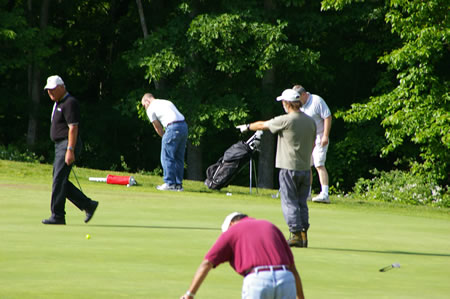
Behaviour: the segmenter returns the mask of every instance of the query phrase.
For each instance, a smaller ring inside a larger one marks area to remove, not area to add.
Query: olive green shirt
[[[311,166],[311,157],[313,148],[315,143],[316,133],[316,126],[314,120],[302,112],[292,112],[287,114],[276,117],[266,122],[266,125],[273,134],[278,134],[276,158],[276,168],[304,171],[305,170],[309,170]]]

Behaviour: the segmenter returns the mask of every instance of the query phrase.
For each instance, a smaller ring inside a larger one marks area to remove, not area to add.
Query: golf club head
[[[378,271],[382,272],[386,272],[394,268],[400,268],[400,264],[399,263],[395,263],[393,264],[392,264],[383,268],[382,268]]]

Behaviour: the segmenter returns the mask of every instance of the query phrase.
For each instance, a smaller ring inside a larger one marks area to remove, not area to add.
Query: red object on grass
[[[130,182],[130,176],[121,176],[111,175],[107,175],[107,176],[106,180],[107,184],[111,184],[128,185]]]

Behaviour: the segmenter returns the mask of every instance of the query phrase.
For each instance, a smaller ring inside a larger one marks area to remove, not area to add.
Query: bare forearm
[[[297,299],[302,299],[306,298],[304,296],[303,289],[300,276],[295,266],[296,265],[292,265],[291,264],[290,269],[293,274],[295,278],[297,295]]]
[[[163,137],[164,133],[164,130],[161,124],[158,120],[156,120],[152,122],[153,125],[155,130],[160,137]]]
[[[201,285],[209,272],[212,268],[213,266],[214,265],[207,260],[203,260],[196,272],[193,279],[188,291],[193,294],[196,294]],[[185,295],[181,298],[189,298],[193,296],[187,296]]]
[[[332,117],[331,115],[325,119],[324,120],[324,137],[325,135],[328,139],[330,133],[332,121]]]
[[[265,126],[265,121],[256,121],[258,122],[254,122],[250,124],[249,125],[249,129],[253,131],[262,130],[266,130],[269,128]]]
[[[74,152],[76,145],[78,134],[78,126],[76,125],[69,125],[68,140],[68,145],[66,151],[65,158],[65,162],[67,165],[71,165],[75,160],[75,154]]]
[[[162,137],[163,137],[164,133],[164,130],[162,129],[157,129],[156,131],[159,136]]]
[[[78,133],[78,126],[76,125],[69,125],[68,140],[68,147],[72,147],[74,149],[76,145]]]

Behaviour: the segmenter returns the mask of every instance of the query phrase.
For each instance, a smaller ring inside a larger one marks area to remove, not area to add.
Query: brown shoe
[[[301,232],[291,232],[290,237],[287,241],[289,246],[292,247],[303,247],[302,237],[301,236]]]
[[[302,246],[303,248],[307,248],[308,246],[307,232],[306,230],[302,230],[300,233],[302,242]]]

